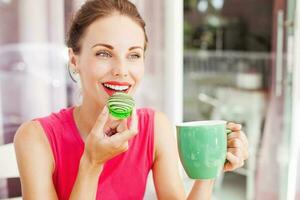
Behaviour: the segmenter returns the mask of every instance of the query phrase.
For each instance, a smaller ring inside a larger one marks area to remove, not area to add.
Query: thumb
[[[130,130],[132,130],[134,132],[138,132],[138,118],[136,109],[134,109],[132,113],[132,117],[130,126]]]
[[[95,136],[103,138],[105,133],[104,133],[103,129],[106,122],[108,118],[108,109],[105,105],[102,111],[99,115],[91,131],[91,134],[95,135]]]

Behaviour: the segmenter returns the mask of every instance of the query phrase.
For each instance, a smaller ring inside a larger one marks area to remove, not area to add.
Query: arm
[[[155,117],[155,128],[154,132],[155,138],[155,157],[153,169],[153,174],[154,182],[158,198],[164,200],[175,200],[179,199],[181,200],[186,199],[183,184],[180,177],[178,169],[178,157],[179,159],[176,142],[174,136],[174,130],[167,118],[161,112],[156,112]],[[211,180],[207,181],[197,180],[194,185],[187,199],[191,200],[195,199],[200,200],[207,200],[211,198],[212,191],[213,187],[213,181]]]
[[[21,125],[17,131],[14,139],[14,143],[17,161],[20,175],[22,191],[23,199],[27,199],[34,200],[43,199],[48,200],[57,199],[56,192],[52,180],[52,174],[54,170],[54,159],[49,145],[46,137],[43,133],[42,127],[40,126],[38,122],[28,122]]]
[[[98,180],[101,173],[103,169],[103,166],[95,165],[89,162],[86,156],[83,153],[83,155],[80,162],[78,175],[71,194],[69,199],[72,200],[92,199],[96,199],[96,194],[98,186]]]
[[[214,180],[196,180],[190,193],[187,199],[190,200],[207,200],[211,199],[212,195],[213,188],[214,184]]]
[[[21,182],[23,199],[36,200],[44,199],[45,200],[54,200],[58,199],[52,179],[52,175],[55,167],[55,163],[49,143],[39,122],[31,121],[21,125],[16,134],[14,139],[14,143],[20,176]],[[78,175],[72,191],[71,198],[69,199],[95,199],[98,183],[98,178],[103,168],[95,167],[88,162],[85,156],[82,156],[80,163]]]

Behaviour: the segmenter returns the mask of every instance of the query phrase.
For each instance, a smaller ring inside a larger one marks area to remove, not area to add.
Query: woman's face
[[[83,98],[101,105],[105,105],[109,96],[118,91],[125,92],[129,94],[133,94],[137,87],[139,85],[144,73],[144,45],[145,41],[143,29],[134,21],[128,17],[116,14],[108,17],[99,19],[95,21],[86,29],[85,33],[80,42],[81,46],[80,54],[76,55],[70,49],[69,53],[72,66],[79,72],[82,86]]]

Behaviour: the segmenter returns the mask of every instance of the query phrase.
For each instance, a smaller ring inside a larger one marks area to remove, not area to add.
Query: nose
[[[122,77],[127,77],[129,72],[128,73],[128,68],[125,62],[123,61],[118,61],[120,62],[116,62],[114,68],[113,66],[112,72],[113,76]]]

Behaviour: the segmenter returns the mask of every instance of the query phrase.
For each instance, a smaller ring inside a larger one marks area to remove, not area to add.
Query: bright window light
[[[197,5],[197,9],[201,12],[206,12],[207,8],[208,8],[208,4],[207,0],[199,0],[198,4]]]

